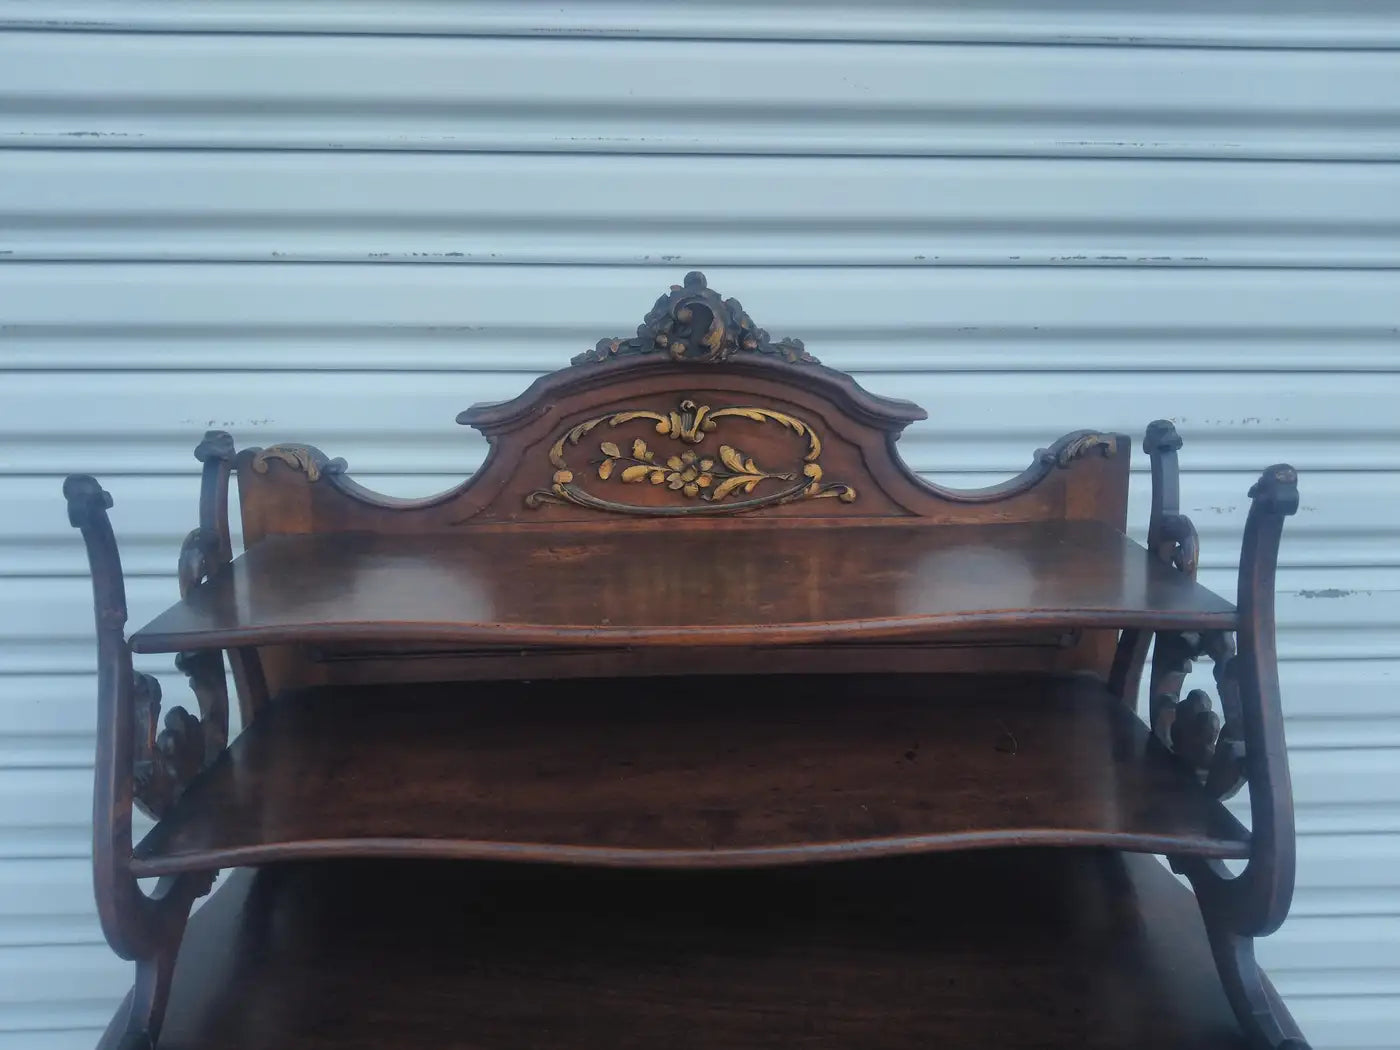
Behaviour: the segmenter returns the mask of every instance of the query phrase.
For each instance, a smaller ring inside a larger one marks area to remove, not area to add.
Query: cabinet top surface
[[[450,642],[471,645],[717,645],[798,644],[845,640],[907,639],[966,631],[1055,627],[1233,628],[1235,609],[1109,526],[1092,520],[978,525],[881,524],[636,530],[522,527],[454,534],[378,535],[351,533],[268,537],[131,637],[134,651],[151,652],[290,642]]]

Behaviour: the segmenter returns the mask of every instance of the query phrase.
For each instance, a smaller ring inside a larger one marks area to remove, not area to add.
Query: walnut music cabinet
[[[789,339],[775,340],[695,272],[660,298],[632,337],[605,340],[507,402],[474,405],[458,417],[488,438],[486,463],[462,485],[429,499],[390,499],[354,483],[342,462],[300,443],[236,450],[228,433],[204,435],[198,524],[178,551],[179,603],[128,636],[124,584],[105,491],[87,475],[66,479],[68,514],[87,545],[95,596],[99,677],[94,857],[99,918],[114,952],[136,964],[134,985],[102,1040],[104,1050],[615,1048],[1306,1048],[1306,1043],[1253,955],[1253,941],[1281,925],[1293,894],[1295,834],[1276,667],[1273,585],[1283,520],[1299,506],[1295,471],[1271,465],[1253,486],[1234,604],[1196,583],[1197,533],[1178,507],[1178,435],[1168,422],[1147,426],[1153,500],[1146,548],[1125,537],[1130,443],[1125,435],[1078,430],[1037,451],[1025,472],[992,488],[957,492],[927,483],[902,464],[894,443],[922,409],[869,393]],[[164,712],[156,679],[133,671],[132,654],[173,653],[198,703]],[[236,475],[244,552],[234,557],[227,498]],[[1200,658],[1210,658],[1217,702],[1185,681]],[[1248,831],[1221,802],[1246,787]],[[230,741],[228,668],[242,728]],[[135,843],[133,805],[155,820]],[[1150,656],[1146,719],[1135,709]],[[236,869],[193,914],[220,869]]]

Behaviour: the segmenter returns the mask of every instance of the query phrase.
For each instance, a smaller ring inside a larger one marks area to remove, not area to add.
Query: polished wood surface
[[[1092,678],[828,675],[462,685],[315,691],[273,703],[138,847],[133,869],[143,875],[307,856],[383,855],[506,858],[640,866],[749,866],[1012,844],[1112,844],[1128,849],[1219,857],[1247,856],[1248,833],[1160,747],[1148,745],[1146,727]]]
[[[1001,850],[860,864],[731,873],[611,872],[404,861],[311,863],[237,872],[192,919],[177,971],[160,1050],[583,1050],[701,1050],[928,1050],[1246,1050],[1221,988],[1192,897],[1155,858],[1089,850]]]
[[[896,525],[604,530],[526,529],[412,536],[337,534],[267,538],[130,638],[135,652],[155,652],[292,642],[437,640],[482,644],[674,645],[771,643],[905,637],[998,627],[1233,627],[1234,608],[1099,521],[1072,521],[965,526]]]
[[[655,302],[633,334],[604,339],[512,400],[463,412],[491,449],[471,478],[428,499],[393,499],[357,484],[344,461],[298,442],[237,450],[230,434],[206,434],[198,525],[178,552],[181,604],[128,640],[124,583],[105,492],[92,477],[70,476],[63,490],[92,567],[99,663],[93,885],[104,934],[136,976],[104,1048],[617,1046],[1108,1047],[1305,1050],[1307,1045],[1255,960],[1253,942],[1283,922],[1293,892],[1294,828],[1274,647],[1274,580],[1284,519],[1298,508],[1297,473],[1277,463],[1251,489],[1235,608],[1195,585],[1200,536],[1181,508],[1175,427],[1161,419],[1146,428],[1152,492],[1147,550],[1125,540],[1130,439],[1081,428],[1030,452],[1028,468],[994,487],[959,492],[927,483],[903,463],[895,443],[922,409],[869,394],[690,273]],[[198,706],[163,704],[154,676],[133,673],[132,651],[175,651]],[[182,941],[189,911],[222,866],[276,861],[279,870],[236,874]],[[246,556],[231,562],[228,482],[236,474]],[[237,686],[244,734],[228,744],[224,651]],[[1219,801],[1248,785],[1249,834]],[[1196,899],[1151,859],[1101,849],[1166,852]],[[131,843],[134,805],[160,820],[144,844]],[[1130,710],[1151,659],[1147,729]],[[1204,657],[1212,664],[1212,685],[1190,671]]]

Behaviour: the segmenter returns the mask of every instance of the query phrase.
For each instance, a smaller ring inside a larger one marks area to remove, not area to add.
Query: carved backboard
[[[238,463],[247,541],[274,533],[349,530],[431,531],[513,523],[602,522],[638,526],[660,519],[706,525],[800,518],[847,519],[910,517],[949,522],[1097,517],[1121,528],[1125,511],[1128,446],[1122,436],[1079,430],[1034,453],[1028,470],[994,488],[961,493],[929,485],[906,467],[894,448],[901,431],[927,414],[912,403],[869,394],[844,373],[822,366],[798,339],[773,340],[734,299],[722,299],[697,271],[659,298],[632,337],[606,339],[508,402],[472,406],[457,419],[482,431],[491,446],[486,463],[469,481],[447,493],[419,502],[382,497],[351,482],[344,464],[304,445],[245,450]]]
[[[823,366],[797,338],[774,339],[733,299],[723,299],[695,272],[658,299],[632,337],[605,339],[507,402],[474,405],[457,418],[485,434],[490,450],[482,468],[457,488],[424,500],[404,500],[373,493],[351,480],[344,462],[303,444],[243,450],[236,460],[246,546],[279,534],[353,532],[458,534],[469,544],[474,530],[513,528],[563,531],[664,529],[676,531],[680,558],[686,530],[907,523],[911,526],[1095,519],[1122,530],[1126,513],[1129,446],[1124,436],[1077,430],[1030,454],[1028,468],[999,485],[969,492],[932,486],[904,465],[895,444],[906,427],[927,417],[919,406],[869,393],[843,372]],[[943,640],[932,646],[887,648],[874,656],[836,647],[822,654],[754,651],[747,658],[757,668],[814,670],[877,658],[885,669],[1106,667],[1113,640],[1104,632],[1030,632],[1020,638]],[[376,662],[362,653],[264,652],[264,663],[275,684],[420,676],[427,679],[510,673],[526,655],[532,676],[549,662],[540,654],[448,653],[424,647],[410,655],[398,648]],[[694,655],[560,653],[556,660],[561,674],[666,672],[715,666]],[[723,667],[742,671],[742,658],[730,653]],[[582,557],[587,544],[561,545]]]

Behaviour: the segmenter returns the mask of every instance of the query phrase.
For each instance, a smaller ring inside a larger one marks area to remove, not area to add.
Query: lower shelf
[[[1089,849],[1003,849],[799,868],[717,872],[636,871],[411,860],[317,861],[236,872],[194,916],[181,951],[160,1050],[517,1050],[521,1048],[845,1048],[865,1050],[956,1048],[1119,1050],[1243,1050],[1244,1044],[1221,989],[1193,898],[1154,857]]]
[[[517,682],[318,690],[274,702],[195,783],[138,847],[134,869],[141,876],[280,860],[359,855],[489,858],[653,867],[738,867],[1004,845],[1083,845],[1228,858],[1248,856],[1248,833],[1179,764],[1149,742],[1146,726],[1091,677],[876,675],[637,679],[614,682]]]

